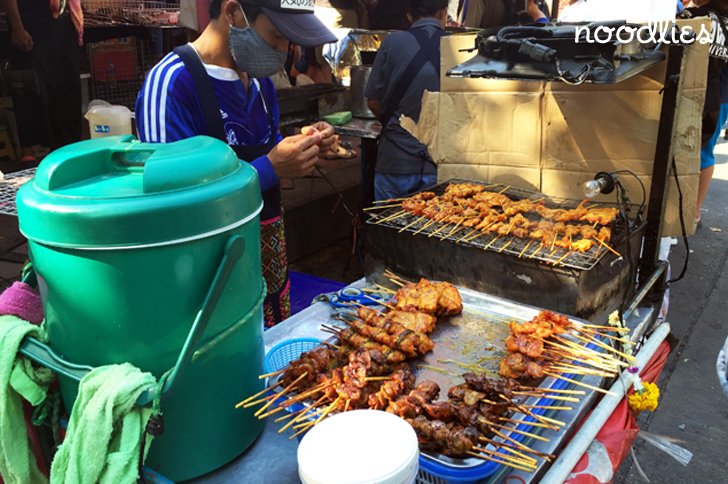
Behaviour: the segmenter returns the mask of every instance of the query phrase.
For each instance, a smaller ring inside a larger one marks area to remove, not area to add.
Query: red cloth
[[[634,415],[629,406],[625,396],[616,408],[597,435],[595,439],[576,465],[565,483],[572,484],[599,484],[612,482],[615,473],[629,452],[639,431]],[[664,340],[640,374],[643,381],[656,382],[665,366],[670,350],[670,345]]]

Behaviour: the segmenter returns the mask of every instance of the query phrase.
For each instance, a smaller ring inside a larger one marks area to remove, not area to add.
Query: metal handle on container
[[[188,366],[212,316],[236,263],[242,256],[245,250],[245,240],[240,235],[233,235],[227,241],[224,252],[200,310],[199,310],[177,360],[162,390],[162,395],[169,392]],[[33,361],[52,370],[60,375],[79,381],[88,373],[93,370],[93,367],[71,363],[65,360],[56,353],[47,345],[32,337],[25,337],[20,346],[19,352]],[[139,406],[145,406],[151,403],[157,394],[155,390],[147,390],[141,394],[136,403]],[[25,281],[30,279],[32,270],[22,276]]]

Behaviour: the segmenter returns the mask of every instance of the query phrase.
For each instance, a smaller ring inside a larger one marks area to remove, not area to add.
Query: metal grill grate
[[[149,26],[165,26],[178,24],[180,13],[180,0],[160,1],[130,0],[85,0],[83,4],[84,18],[85,25],[90,26],[142,25]]]
[[[513,236],[502,237],[495,234],[483,234],[469,241],[465,236],[473,229],[463,229],[451,234],[455,226],[437,222],[425,227],[431,220],[408,213],[389,220],[385,220],[401,211],[401,207],[393,207],[380,212],[368,222],[400,231],[436,238],[454,243],[523,258],[533,259],[548,264],[579,270],[590,270],[610,251],[598,244],[583,252],[571,251],[565,248],[557,247],[552,248],[544,246],[531,239],[524,239]],[[550,208],[572,209],[578,205],[579,201],[555,197],[546,197],[540,192],[480,181],[453,179],[426,190],[441,196],[450,183],[472,183],[488,187],[488,191],[500,192],[515,201],[525,199],[544,201],[544,205]],[[623,223],[612,222],[612,243],[617,243],[623,239],[625,232]],[[599,206],[615,206],[617,204],[599,203]]]
[[[25,183],[35,176],[36,167],[4,175],[4,180],[0,184],[0,214],[17,216],[16,201],[17,190]]]

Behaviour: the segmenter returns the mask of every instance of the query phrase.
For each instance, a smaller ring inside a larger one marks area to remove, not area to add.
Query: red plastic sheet
[[[599,484],[612,482],[615,473],[629,452],[639,431],[634,413],[630,410],[626,396],[621,401],[597,435],[595,439],[581,458],[565,482],[569,484]],[[664,341],[640,374],[643,381],[654,382],[658,379],[666,363],[670,350],[669,344]]]

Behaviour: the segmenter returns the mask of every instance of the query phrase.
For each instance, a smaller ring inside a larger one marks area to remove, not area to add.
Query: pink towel
[[[30,286],[24,282],[16,281],[8,288],[0,294],[0,314],[10,314],[32,323],[38,325],[43,321],[44,317],[43,310],[40,297],[36,294]]]

